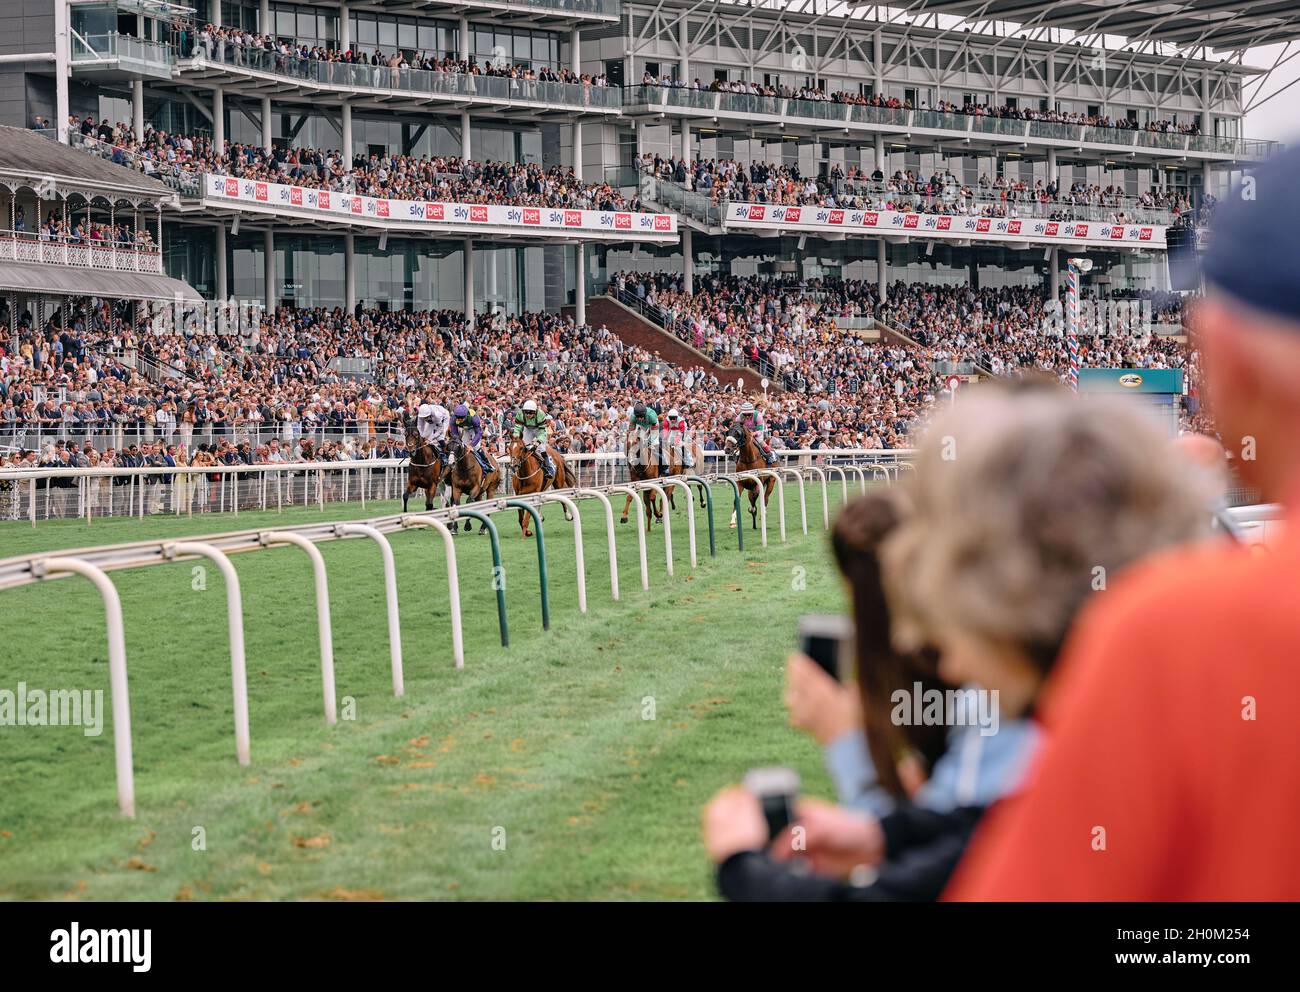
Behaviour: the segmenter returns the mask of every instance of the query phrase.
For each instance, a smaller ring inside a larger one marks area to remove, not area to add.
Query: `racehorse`
[[[730,427],[725,435],[724,446],[728,454],[735,453],[737,461],[736,472],[746,472],[767,468],[767,463],[762,450],[752,432],[738,419]],[[759,485],[752,479],[739,480],[739,486],[749,494],[751,519],[753,529],[757,529],[757,504],[759,496]],[[776,481],[771,476],[765,476],[762,485],[764,507],[768,502]]]
[[[566,489],[575,486],[576,482],[560,454],[550,446],[546,448],[557,470],[548,485],[545,479],[542,458],[536,450],[536,442],[525,444],[522,438],[514,438],[509,445],[509,455],[515,470],[513,489],[516,497],[540,492],[547,488],[556,489]],[[525,510],[518,510],[522,538],[532,537],[530,528],[531,517]],[[566,520],[572,519],[566,506],[564,514]]]
[[[415,417],[408,415],[405,421],[405,441],[409,456],[406,488],[403,493],[403,513],[407,512],[409,496],[423,488],[426,496],[425,510],[432,510],[434,497],[443,474],[443,459],[433,445],[420,436]]]
[[[659,466],[648,435],[639,441],[634,430],[629,430],[625,437],[625,455],[628,465],[629,481],[633,483],[656,479],[659,475]],[[648,533],[653,519],[662,520],[662,511],[654,490],[647,487],[641,492],[645,507],[645,526]],[[628,513],[634,496],[630,492],[626,497],[620,523],[628,523]]]
[[[501,480],[501,473],[489,454],[488,459],[493,465],[492,471],[485,473],[472,448],[460,437],[452,437],[449,441],[447,479],[449,505],[456,506],[464,494],[470,503],[484,498],[493,499]],[[449,528],[455,533],[458,528],[458,522],[453,519]],[[485,522],[480,525],[480,534],[488,530]],[[467,522],[466,533],[471,531],[472,523]]]

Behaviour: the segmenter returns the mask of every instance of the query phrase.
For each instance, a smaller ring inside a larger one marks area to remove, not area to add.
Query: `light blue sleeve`
[[[842,733],[824,747],[824,761],[834,784],[839,801],[843,805],[862,810],[881,816],[891,811],[895,801],[880,784],[868,748],[864,731],[856,729]]]

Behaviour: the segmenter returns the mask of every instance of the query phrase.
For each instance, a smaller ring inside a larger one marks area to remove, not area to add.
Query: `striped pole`
[[[1066,303],[1067,316],[1066,341],[1069,359],[1068,383],[1071,389],[1077,392],[1079,376],[1079,355],[1078,332],[1080,316],[1080,272],[1077,264],[1079,259],[1068,259],[1066,290],[1067,290]]]

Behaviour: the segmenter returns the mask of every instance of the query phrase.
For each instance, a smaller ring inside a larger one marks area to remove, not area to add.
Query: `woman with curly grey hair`
[[[1133,404],[1077,396],[1054,385],[1024,381],[979,387],[931,420],[904,488],[906,511],[880,551],[894,642],[900,650],[936,649],[940,676],[959,695],[976,694],[996,712],[988,731],[1029,716],[1076,615],[1090,596],[1102,595],[1117,573],[1155,551],[1210,535],[1213,481],[1159,432],[1153,421]],[[768,845],[761,809],[753,797],[734,788],[719,794],[705,811],[705,844],[717,865],[720,892],[729,899],[884,900],[938,898],[984,810],[970,805],[943,812],[903,803],[879,817],[809,799],[798,804],[795,828]],[[900,699],[897,720],[907,721],[926,711],[954,727],[963,715],[949,701],[932,712],[918,700]],[[818,875],[794,871],[785,861],[808,860]]]

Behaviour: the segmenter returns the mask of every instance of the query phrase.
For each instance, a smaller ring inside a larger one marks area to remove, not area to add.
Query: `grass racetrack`
[[[354,539],[319,544],[328,568],[340,721],[332,728],[323,721],[315,606],[308,560],[299,549],[282,546],[233,556],[244,598],[252,754],[251,767],[236,764],[224,585],[216,567],[206,567],[206,589],[194,589],[194,561],[111,572],[124,607],[136,784],[136,820],[125,820],[117,810],[103,607],[94,586],[76,577],[0,592],[0,688],[104,689],[104,733],[89,739],[80,727],[0,727],[0,897],[11,899],[697,899],[713,897],[712,873],[699,838],[699,809],[714,791],[758,765],[792,764],[811,794],[830,795],[816,744],[787,727],[782,695],[784,663],[800,613],[843,610],[843,596],[822,526],[820,488],[808,485],[809,536],[800,535],[798,489],[786,486],[788,544],[779,543],[774,494],[766,549],[749,529],[742,555],[729,528],[730,489],[715,488],[718,557],[709,559],[706,514],[697,508],[698,569],[690,571],[683,508],[673,515],[675,579],[665,575],[662,531],[649,536],[650,591],[640,590],[635,521],[618,527],[621,602],[611,601],[603,511],[595,500],[582,500],[589,613],[578,613],[572,528],[555,504],[546,511],[552,630],[541,630],[535,544],[521,540],[513,511],[497,515],[507,580],[511,646],[500,646],[487,536],[457,536],[466,668],[453,670],[443,544],[429,528],[390,535],[397,565],[406,694],[392,696],[380,552],[372,540]],[[320,509],[194,518],[0,524],[0,557],[59,549],[320,521]],[[327,506],[325,519],[365,518],[396,512],[399,504]],[[831,486],[832,514],[841,503],[840,486]]]

